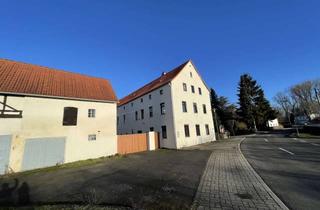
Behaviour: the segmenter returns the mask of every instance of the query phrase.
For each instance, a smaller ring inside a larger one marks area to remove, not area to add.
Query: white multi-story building
[[[209,142],[215,140],[215,134],[211,108],[210,103],[210,91],[194,65],[191,61],[188,61],[167,73],[164,73],[158,78],[132,93],[125,97],[119,101],[117,115],[118,119],[118,134],[141,133],[151,131],[157,131],[160,135],[160,146],[167,148],[179,148]]]

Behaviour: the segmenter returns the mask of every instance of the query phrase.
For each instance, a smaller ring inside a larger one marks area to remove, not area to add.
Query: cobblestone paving
[[[222,142],[213,143],[196,147],[195,149],[200,149],[211,150],[213,151],[207,163],[207,165],[203,175],[193,204],[192,209],[204,209],[243,210],[256,209],[267,210],[288,209],[277,197],[256,173],[249,164],[241,153],[239,148],[240,140],[227,140]]]

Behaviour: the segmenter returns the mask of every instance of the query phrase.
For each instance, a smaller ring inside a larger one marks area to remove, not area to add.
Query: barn
[[[117,154],[116,116],[117,104],[117,96],[108,80],[31,64],[2,59],[0,59],[0,174],[27,170],[92,158]]]

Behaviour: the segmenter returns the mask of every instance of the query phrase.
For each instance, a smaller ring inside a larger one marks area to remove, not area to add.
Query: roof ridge
[[[169,80],[165,82],[162,85],[166,84],[176,77],[176,75],[173,75],[173,77],[168,79],[167,76],[177,71],[178,71],[177,74],[190,62],[192,61],[190,59],[185,62],[174,68],[165,74],[160,76],[143,86],[130,93],[119,100],[119,105],[122,105],[128,103],[133,100],[141,96],[146,94],[151,91],[160,87],[153,88],[155,87],[151,87],[151,89],[147,91],[143,91],[144,88],[146,88],[156,82],[160,83],[164,81],[166,79],[167,79]],[[165,79],[161,81],[162,78],[164,78]],[[142,91],[140,94],[139,91]],[[129,97],[132,97],[130,100]],[[125,100],[126,98],[127,100],[127,101]]]
[[[32,66],[44,68],[50,70],[63,72],[72,74],[76,74],[78,75],[87,77],[92,78],[106,80],[110,82],[109,79],[100,77],[92,76],[85,74],[77,72],[74,72],[70,70],[67,70],[55,68],[50,67],[41,65],[39,64],[35,64],[29,63],[22,61],[18,61],[10,59],[4,58],[0,58],[0,62],[2,60],[12,62],[19,64],[23,64]]]

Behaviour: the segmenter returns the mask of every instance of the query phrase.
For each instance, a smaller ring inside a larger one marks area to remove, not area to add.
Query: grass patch
[[[37,173],[42,172],[47,172],[56,171],[62,169],[75,168],[93,165],[97,164],[102,163],[108,160],[113,160],[127,157],[127,155],[123,155],[117,154],[116,155],[108,156],[92,159],[83,160],[67,163],[54,166],[36,169],[21,172],[6,174],[0,177],[16,177],[28,175]]]
[[[289,135],[289,137],[294,138],[298,138],[313,139],[320,139],[320,136],[316,135],[314,135],[307,133],[299,133],[299,137],[297,134],[298,133],[293,133]]]

